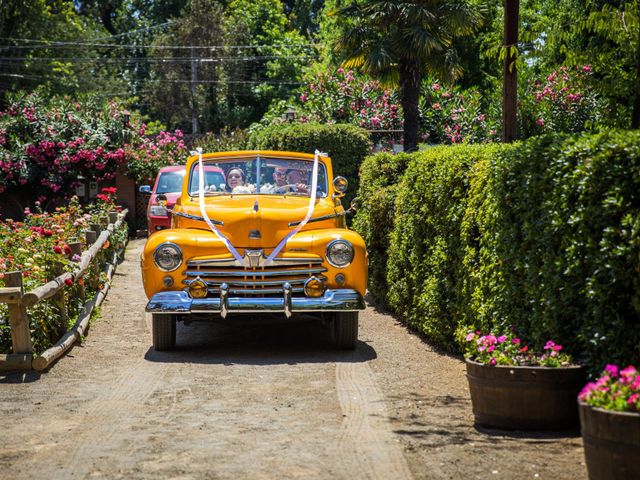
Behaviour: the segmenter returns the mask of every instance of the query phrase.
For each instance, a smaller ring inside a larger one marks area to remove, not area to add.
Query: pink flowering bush
[[[427,143],[435,144],[478,143],[499,141],[501,129],[500,124],[496,119],[498,115],[488,113],[482,106],[482,98],[478,89],[470,89],[464,90],[457,86],[450,87],[433,80],[427,80],[423,85],[422,97],[420,106],[423,135],[422,140]]]
[[[293,106],[295,113],[295,121],[299,123],[352,124],[368,130],[402,130],[402,111],[397,93],[393,90],[385,88],[378,82],[353,71],[340,68],[331,73],[308,73],[303,81],[304,85],[289,104],[283,101],[274,104],[260,122],[262,127],[277,123],[286,123],[283,115],[289,106]]]
[[[465,357],[477,362],[493,366],[500,365],[557,367],[570,365],[572,360],[570,356],[562,352],[563,347],[550,340],[546,342],[541,353],[534,352],[517,337],[510,333],[501,335],[485,334],[470,328],[464,338],[465,343],[464,348]]]
[[[85,232],[91,224],[100,223],[106,216],[108,212],[115,209],[115,189],[110,188],[103,190],[95,204],[82,207],[74,196],[67,206],[58,208],[53,213],[46,213],[41,210],[37,201],[35,212],[27,208],[24,213],[24,221],[19,222],[8,219],[0,222],[0,287],[5,286],[5,277],[8,272],[22,271],[24,290],[27,292],[55,278],[59,273],[56,269],[58,264],[63,271],[72,271],[80,260],[80,256],[74,256],[69,244],[76,242],[84,242]],[[44,301],[28,309],[33,342],[35,350],[40,352],[52,345],[75,319],[83,304],[79,294],[80,287],[86,288],[88,296],[99,287],[100,275],[96,268],[83,278],[78,280],[78,284],[68,281],[64,291],[68,308],[68,318],[63,317],[54,301]],[[11,347],[11,338],[6,304],[0,303],[0,352],[9,354]],[[118,244],[123,242],[126,234],[126,225],[112,239],[105,252],[112,251]]]
[[[608,410],[628,412],[640,412],[640,372],[633,366],[629,366],[621,370],[617,365],[608,364],[605,368],[599,378],[594,382],[588,383],[579,394],[579,399],[591,406]]]
[[[159,169],[165,166],[185,164],[189,153],[184,141],[184,135],[179,129],[174,132],[161,131],[154,137],[143,137],[145,129],[144,123],[139,131],[140,136],[137,143],[126,146],[127,168],[128,175],[139,183],[148,182],[154,179]]]
[[[72,100],[66,97],[47,97],[39,91],[28,94],[20,93],[10,97],[7,109],[0,113],[0,194],[8,189],[28,185],[38,188],[44,187],[44,195],[61,197],[70,194],[79,183],[79,177],[100,182],[113,179],[119,169],[137,180],[153,179],[160,167],[185,162],[187,152],[182,132],[162,132],[152,137],[145,137],[146,124],[139,125],[130,119],[124,104],[114,101],[105,102],[96,97],[84,97],[79,100]]]
[[[0,115],[0,194],[8,188],[23,186],[29,184],[44,188],[48,194],[63,194],[75,187],[79,176],[100,181],[112,179],[118,167],[126,163],[124,140],[132,131],[131,126],[125,123],[124,106],[113,101],[103,102],[94,97],[86,97],[79,101],[63,97],[49,98],[38,90],[29,94],[19,93],[9,98],[9,105]]]
[[[607,103],[597,95],[589,83],[592,71],[590,66],[586,65],[572,68],[563,66],[551,72],[546,78],[528,81],[526,90],[521,99],[522,129],[525,137],[551,132],[574,133],[590,129],[602,123],[608,116]]]

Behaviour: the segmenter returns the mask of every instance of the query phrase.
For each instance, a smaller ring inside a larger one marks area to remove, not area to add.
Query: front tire
[[[334,345],[336,349],[345,350],[353,350],[356,348],[358,333],[358,318],[359,312],[340,312],[334,314],[333,325],[333,329]]]
[[[160,314],[152,314],[152,338],[154,349],[157,351],[169,351],[175,349],[176,337],[176,315]]]

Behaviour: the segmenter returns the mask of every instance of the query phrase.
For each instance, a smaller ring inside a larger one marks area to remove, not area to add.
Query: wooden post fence
[[[93,308],[101,302],[108,288],[108,284],[86,303],[74,326],[51,348],[34,358],[27,307],[31,307],[43,300],[51,298],[62,316],[62,323],[66,324],[66,308],[64,290],[67,279],[76,283],[91,269],[99,269],[95,262],[112,233],[120,228],[128,211],[126,208],[122,213],[111,212],[108,218],[100,219],[101,222],[107,221],[108,225],[95,224],[91,225],[92,231],[86,232],[87,250],[81,253],[81,243],[73,243],[69,245],[73,255],[79,255],[80,259],[75,271],[62,273],[61,266],[53,267],[57,275],[55,279],[24,294],[22,272],[5,273],[5,287],[0,289],[0,303],[8,304],[9,321],[11,333],[13,354],[0,354],[0,370],[43,370],[64,353],[80,338],[86,329]],[[84,300],[84,287],[80,286],[80,294]],[[113,266],[106,271],[113,275]]]

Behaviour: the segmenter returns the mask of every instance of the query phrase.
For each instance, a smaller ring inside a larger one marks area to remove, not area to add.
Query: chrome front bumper
[[[292,297],[290,286],[285,285],[283,297],[250,298],[244,297],[229,297],[226,289],[222,287],[218,298],[205,298],[199,299],[191,298],[186,291],[161,292],[153,295],[146,307],[146,311],[157,314],[179,314],[212,313],[220,314],[224,318],[231,313],[283,313],[288,317],[295,313],[302,312],[320,312],[355,311],[365,309],[365,303],[363,298],[356,290],[344,289],[327,290],[322,297]]]

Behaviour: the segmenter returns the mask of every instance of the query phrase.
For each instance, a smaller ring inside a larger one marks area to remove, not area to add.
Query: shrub
[[[458,322],[461,302],[456,287],[463,279],[460,231],[461,222],[464,214],[471,170],[474,164],[486,156],[494,155],[503,147],[496,145],[472,146],[463,145],[451,147],[435,147],[415,155],[404,174],[398,189],[394,227],[390,239],[387,280],[389,287],[388,302],[391,309],[404,317],[408,324],[416,328],[438,345],[455,351],[454,333]]]
[[[371,150],[371,143],[367,132],[361,128],[350,125],[297,124],[274,125],[253,131],[248,142],[248,148],[255,149],[267,149],[313,153],[317,149],[328,154],[332,158],[334,174],[346,177],[349,182],[349,189],[343,203],[346,207],[354,196],[358,188],[358,170],[365,157]]]
[[[355,72],[338,68],[335,72],[327,73],[308,72],[303,80],[304,86],[300,88],[294,102],[297,121],[304,123],[338,123],[349,124],[372,130],[402,129],[402,113],[397,94],[394,90],[384,89],[380,83]],[[287,102],[274,103],[261,122],[282,122],[282,116],[288,108]]]
[[[133,179],[138,183],[146,183],[153,182],[160,168],[167,166],[185,164],[189,152],[183,140],[183,134],[179,129],[172,133],[170,132],[162,131],[153,137],[139,137],[134,144],[127,145],[126,150],[127,163],[126,168],[127,175]],[[144,132],[144,124],[141,132]]]
[[[65,97],[48,97],[39,90],[30,94],[20,93],[10,96],[6,110],[0,114],[0,193],[9,188],[33,184],[43,187],[46,194],[67,192],[76,186],[79,177],[90,178],[98,181],[113,179],[118,166],[125,165],[124,138],[136,133],[130,124],[124,124],[124,105],[115,101],[103,102],[93,95],[76,100]]]
[[[636,327],[640,316],[640,281],[638,277],[640,249],[640,133],[619,131],[581,137],[550,136],[535,138],[503,151],[501,155],[490,160],[484,177],[469,202],[463,235],[466,248],[465,267],[469,287],[464,296],[463,316],[466,323],[500,330],[508,325],[513,325],[539,346],[550,336],[561,341],[574,356],[596,369],[610,360],[623,364],[635,361],[640,357],[640,330]]]
[[[479,143],[499,141],[500,135],[500,129],[499,112],[490,112],[483,110],[482,96],[478,90],[474,88],[464,90],[458,86],[448,86],[437,81],[429,79],[423,83],[423,92],[420,105],[423,142],[434,144]]]
[[[397,196],[397,185],[409,162],[413,157],[407,154],[392,155],[387,152],[367,157],[360,168],[360,183],[358,193],[360,204],[353,223],[354,229],[360,233],[365,240],[369,256],[369,265],[368,288],[380,304],[386,306],[386,293],[388,289],[386,280],[389,238],[393,226],[395,214],[395,200]]]
[[[224,130],[218,134],[209,133],[195,141],[195,147],[202,147],[204,153],[211,152],[219,152],[243,150],[247,149],[248,133],[246,130],[235,129],[237,130]]]
[[[528,81],[526,90],[521,97],[521,110],[522,132],[525,137],[554,132],[575,133],[587,130],[593,130],[607,121],[611,121],[606,102],[596,94],[590,83],[592,73],[590,65],[569,68],[564,66],[557,70],[552,71],[544,80]]]
[[[367,184],[361,190],[365,207],[355,223],[371,243],[368,248],[372,261],[372,293],[387,300],[392,310],[438,345],[455,350],[454,332],[465,332],[468,325],[474,325],[481,331],[506,332],[511,326],[520,338],[528,338],[533,349],[541,351],[548,338],[555,338],[577,360],[596,372],[607,362],[622,364],[637,363],[640,358],[640,276],[640,132],[617,131],[585,136],[548,135],[509,145],[478,145],[439,147],[407,156],[399,162],[409,165],[398,183],[393,182],[401,170],[397,165],[383,166],[392,159],[383,156],[367,161],[366,166],[380,173],[367,173]],[[385,251],[383,219],[395,216],[389,247]],[[388,256],[386,285],[379,277]]]

